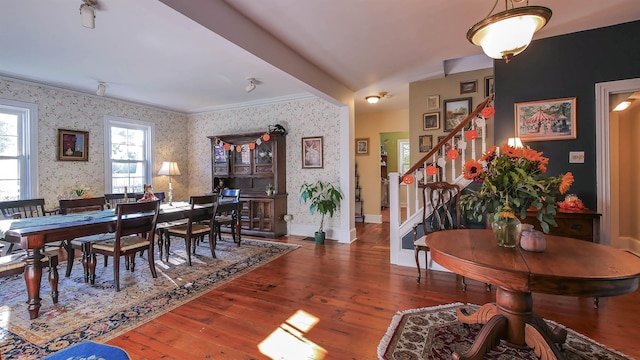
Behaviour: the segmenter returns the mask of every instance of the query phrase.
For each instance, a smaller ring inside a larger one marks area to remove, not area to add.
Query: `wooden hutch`
[[[287,229],[284,217],[287,211],[286,166],[286,136],[276,132],[269,133],[269,139],[264,141],[265,132],[228,135],[209,136],[211,141],[212,181],[212,191],[217,192],[221,180],[227,188],[240,188],[240,198],[245,201],[241,215],[241,222],[242,234],[274,238],[286,234]],[[273,185],[274,190],[273,195],[268,195],[266,189],[269,184]],[[225,144],[229,145],[229,149],[225,151]]]

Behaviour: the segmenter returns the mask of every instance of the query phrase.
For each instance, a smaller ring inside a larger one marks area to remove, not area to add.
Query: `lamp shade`
[[[95,8],[87,4],[82,4],[80,7],[80,12],[81,16],[82,26],[92,29],[95,28]]]
[[[508,145],[517,148],[522,148],[523,146],[523,145],[520,138],[518,137],[514,137],[516,138],[508,138]]]
[[[544,27],[550,19],[552,14],[551,10],[545,7],[537,6],[527,6],[523,7],[509,9],[486,18],[474,25],[467,33],[467,37],[470,42],[481,47],[487,56],[497,59],[504,59],[508,62],[512,57],[520,53],[526,49],[532,40],[534,33]]]
[[[172,162],[166,161],[164,162],[163,162],[161,167],[158,173],[158,175],[167,175],[172,176],[177,175],[181,175],[180,172],[179,168],[176,162]]]

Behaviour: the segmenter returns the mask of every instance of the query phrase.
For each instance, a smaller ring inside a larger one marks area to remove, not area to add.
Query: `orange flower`
[[[574,178],[571,172],[567,172],[567,173],[563,175],[559,189],[560,193],[563,194],[567,192],[574,181]]]
[[[495,156],[497,149],[498,148],[494,145],[495,146],[491,146],[489,150],[482,155],[479,161],[484,162],[486,162],[491,158]]]
[[[468,180],[473,180],[477,178],[482,174],[483,170],[482,166],[478,161],[472,160],[470,160],[465,163],[464,168],[464,178]]]

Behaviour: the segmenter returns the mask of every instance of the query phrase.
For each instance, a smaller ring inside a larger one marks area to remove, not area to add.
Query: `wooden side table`
[[[558,209],[558,212],[555,217],[558,226],[550,226],[549,235],[553,235],[573,238],[596,243],[600,243],[600,220],[601,214],[595,212],[590,210],[577,210],[573,211],[569,210]],[[541,231],[540,222],[536,219],[535,212],[527,212],[527,217],[520,222],[534,225],[534,228]]]

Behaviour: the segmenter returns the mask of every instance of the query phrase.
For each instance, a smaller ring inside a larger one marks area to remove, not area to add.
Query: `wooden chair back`
[[[235,200],[235,201],[239,200],[240,194],[240,189],[231,189],[227,188],[222,190],[219,197],[219,201],[224,201]]]
[[[159,201],[150,201],[146,202],[118,203],[116,209],[116,215],[118,216],[116,228],[116,243],[121,237],[136,234],[146,234],[150,241],[153,241],[157,223],[157,219],[159,211]],[[130,216],[136,214],[138,216]]]
[[[423,218],[422,225],[424,234],[437,231],[456,229],[461,228],[460,193],[460,187],[455,184],[451,184],[447,182],[432,182],[424,185],[423,192]]]
[[[80,212],[100,210],[104,210],[106,205],[106,200],[104,196],[100,197],[84,198],[77,199],[73,199],[59,200],[59,208],[61,214],[66,214]]]
[[[105,194],[105,199],[109,208],[111,208],[115,209],[116,205],[119,203],[132,202],[136,201],[137,197],[138,194],[134,193],[127,193],[125,198],[125,193],[113,193],[109,194]]]
[[[201,196],[190,196],[190,202],[192,211],[190,211],[189,216],[189,220],[188,225],[190,228],[193,223],[204,222],[210,222],[214,221],[215,216],[217,209],[217,203],[214,195],[203,195]],[[206,211],[193,211],[198,207],[204,207]]]
[[[4,218],[11,219],[23,218],[40,217],[46,214],[44,209],[45,201],[44,199],[29,199],[27,200],[22,200],[6,201],[0,202],[0,210]]]

